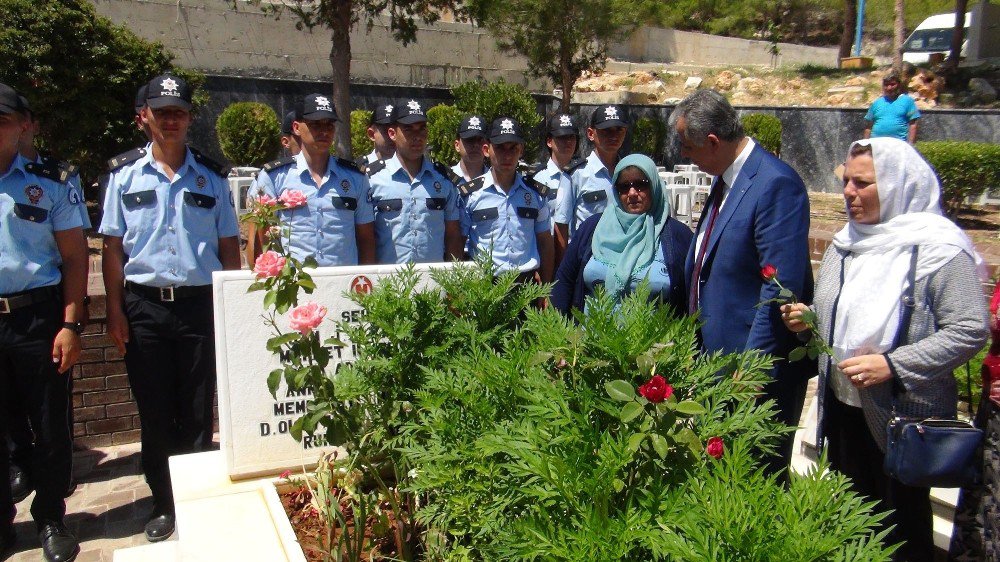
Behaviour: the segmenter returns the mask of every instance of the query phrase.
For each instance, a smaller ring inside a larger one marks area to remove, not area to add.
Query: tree
[[[893,73],[902,78],[903,82],[905,88],[906,79],[901,76],[903,63],[902,56],[903,45],[905,40],[905,19],[904,0],[894,0],[894,21],[893,44],[893,66],[892,64]]]
[[[950,52],[945,64],[946,71],[952,72],[957,69],[961,53],[961,49],[964,38],[965,17],[968,4],[968,0],[956,0],[955,9],[955,24],[950,47]]]
[[[844,19],[843,28],[838,49],[838,55],[840,59],[850,57],[855,35],[855,28],[857,24],[858,15],[857,6],[857,0],[844,0]]]
[[[343,119],[345,125],[337,128],[336,137],[336,152],[343,157],[350,157],[352,153],[350,129],[347,118],[351,115],[349,90],[351,54],[350,33],[355,25],[364,20],[369,31],[374,25],[378,15],[387,14],[393,37],[405,46],[416,40],[417,20],[429,24],[439,20],[442,13],[450,10],[458,17],[462,17],[461,0],[244,0],[260,7],[265,12],[280,16],[282,12],[288,11],[298,18],[296,28],[311,30],[318,26],[330,29],[332,43],[329,59],[331,64],[332,95],[336,112]],[[236,9],[243,0],[230,0]]]
[[[171,69],[172,55],[160,44],[145,41],[124,27],[117,26],[97,14],[90,2],[75,0],[0,0],[0,61],[0,80],[26,95],[41,124],[40,145],[60,158],[70,160],[79,165],[84,179],[88,183],[104,171],[107,159],[137,144],[142,137],[133,124],[134,99],[137,88],[154,76]],[[196,77],[193,86],[204,78]],[[182,73],[187,80],[193,75]]]
[[[505,52],[515,52],[527,57],[529,72],[534,75],[547,78],[562,88],[561,111],[568,111],[573,85],[585,70],[603,69],[609,44],[628,35],[645,17],[643,4],[634,0],[470,0],[470,10],[496,38],[498,47]]]

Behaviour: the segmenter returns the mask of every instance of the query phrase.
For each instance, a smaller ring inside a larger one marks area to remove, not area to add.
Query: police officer
[[[390,159],[395,154],[395,145],[388,135],[388,130],[392,122],[394,105],[388,104],[386,105],[378,105],[372,113],[369,125],[366,130],[366,135],[374,144],[373,150],[357,162],[364,168],[377,161]]]
[[[373,163],[368,170],[371,186],[371,199],[375,213],[376,259],[378,263],[389,264],[413,262],[420,263],[459,259],[463,256],[463,243],[460,228],[459,192],[447,177],[448,168],[439,164],[434,164],[424,154],[427,142],[427,119],[425,111],[418,101],[411,99],[395,105],[393,112],[393,122],[388,130],[389,136],[396,146],[395,157]]]
[[[491,252],[496,272],[519,271],[522,282],[534,278],[536,271],[542,283],[551,282],[554,267],[552,238],[549,211],[545,202],[546,186],[532,181],[526,182],[517,171],[518,162],[524,151],[524,140],[520,124],[512,117],[499,117],[491,124],[489,141],[483,148],[484,155],[490,158],[493,165],[489,172],[459,187],[465,200],[462,216],[462,231],[469,239],[470,252],[474,258],[484,252]]]
[[[30,162],[19,155],[19,141],[30,125],[22,102],[14,89],[0,83],[0,380],[0,388],[9,389],[0,400],[0,433],[6,434],[7,407],[11,401],[20,402],[29,416],[36,440],[30,464],[36,491],[31,508],[46,561],[71,561],[80,553],[77,540],[62,523],[65,515],[64,495],[70,484],[72,460],[69,379],[68,372],[79,356],[87,272],[87,248],[81,225],[80,199],[71,200],[69,187],[61,181],[62,171],[56,167]],[[13,518],[15,511],[9,486],[0,484],[0,557],[14,542]],[[8,456],[0,455],[0,473],[7,472]]]
[[[308,199],[305,206],[279,211],[284,231],[282,245],[296,259],[314,258],[320,267],[375,263],[375,246],[374,213],[368,201],[369,185],[368,178],[355,162],[331,156],[330,149],[334,141],[337,117],[329,97],[319,94],[310,94],[300,100],[291,130],[303,149],[297,156],[284,158],[264,165],[250,192],[277,198],[291,190],[301,191]]]
[[[611,182],[612,173],[619,159],[619,152],[623,144],[627,130],[627,122],[623,108],[617,105],[602,105],[595,110],[591,117],[590,126],[587,130],[587,137],[595,146],[588,158],[570,163],[564,170],[569,176],[562,180],[557,196],[554,215],[556,243],[560,253],[564,250],[575,230],[589,216],[603,212],[607,205],[608,198],[613,196]]]
[[[130,384],[137,403],[142,431],[142,464],[154,501],[154,510],[144,530],[150,542],[165,540],[174,530],[174,509],[167,459],[172,455],[207,450],[212,443],[215,370],[211,284],[213,271],[240,268],[238,226],[223,167],[188,149],[184,141],[191,122],[191,90],[182,78],[167,74],[150,80],[142,119],[153,137],[149,148],[139,148],[114,158],[99,231],[104,235],[103,272],[107,298],[107,332],[124,356]]]
[[[484,130],[486,126],[485,121],[480,115],[470,115],[461,120],[454,144],[455,150],[460,154],[460,161],[451,168],[449,177],[456,186],[483,175],[488,171],[484,147],[487,143]]]
[[[294,157],[301,152],[301,147],[297,138],[294,134],[292,128],[292,124],[295,119],[296,114],[293,109],[285,114],[282,121],[280,141],[286,156]]]

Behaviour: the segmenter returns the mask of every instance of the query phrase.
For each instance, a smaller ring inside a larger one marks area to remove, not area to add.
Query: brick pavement
[[[80,450],[74,454],[74,477],[79,486],[67,501],[66,525],[81,539],[81,552],[76,562],[112,562],[115,549],[146,544],[143,528],[152,507],[152,500],[140,470],[139,443],[112,447]],[[8,562],[35,562],[43,559],[34,524],[28,512],[33,494],[19,504],[15,524],[18,540],[12,555],[2,559]]]

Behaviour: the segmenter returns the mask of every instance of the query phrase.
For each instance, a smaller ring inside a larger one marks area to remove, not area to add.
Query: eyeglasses
[[[629,182],[620,182],[615,184],[615,189],[619,195],[627,194],[632,189],[641,192],[647,192],[651,190],[651,182],[647,179],[642,179]]]

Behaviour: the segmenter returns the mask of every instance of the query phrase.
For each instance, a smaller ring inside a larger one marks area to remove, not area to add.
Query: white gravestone
[[[314,397],[308,392],[290,392],[283,380],[273,398],[267,389],[267,377],[272,370],[281,366],[277,355],[265,349],[267,340],[276,335],[274,328],[265,322],[262,291],[248,293],[247,289],[256,279],[251,271],[224,271],[213,273],[220,438],[228,475],[234,479],[277,474],[287,469],[295,471],[314,466],[321,454],[335,450],[318,434],[314,437],[304,436],[301,444],[291,437],[289,429],[296,419],[305,413],[307,404]],[[359,321],[362,310],[345,295],[350,291],[367,291],[382,278],[398,271],[401,265],[380,266],[336,267],[318,268],[309,272],[317,288],[311,295],[299,293],[299,305],[315,301],[329,311],[319,329],[321,340],[336,334],[336,325],[340,320]],[[340,363],[351,361],[354,356],[350,346],[334,352],[328,370],[334,371]],[[432,283],[428,272],[433,268],[449,267],[449,264],[423,264],[415,267],[425,283]],[[286,315],[276,316],[276,323],[283,332],[290,332]]]

